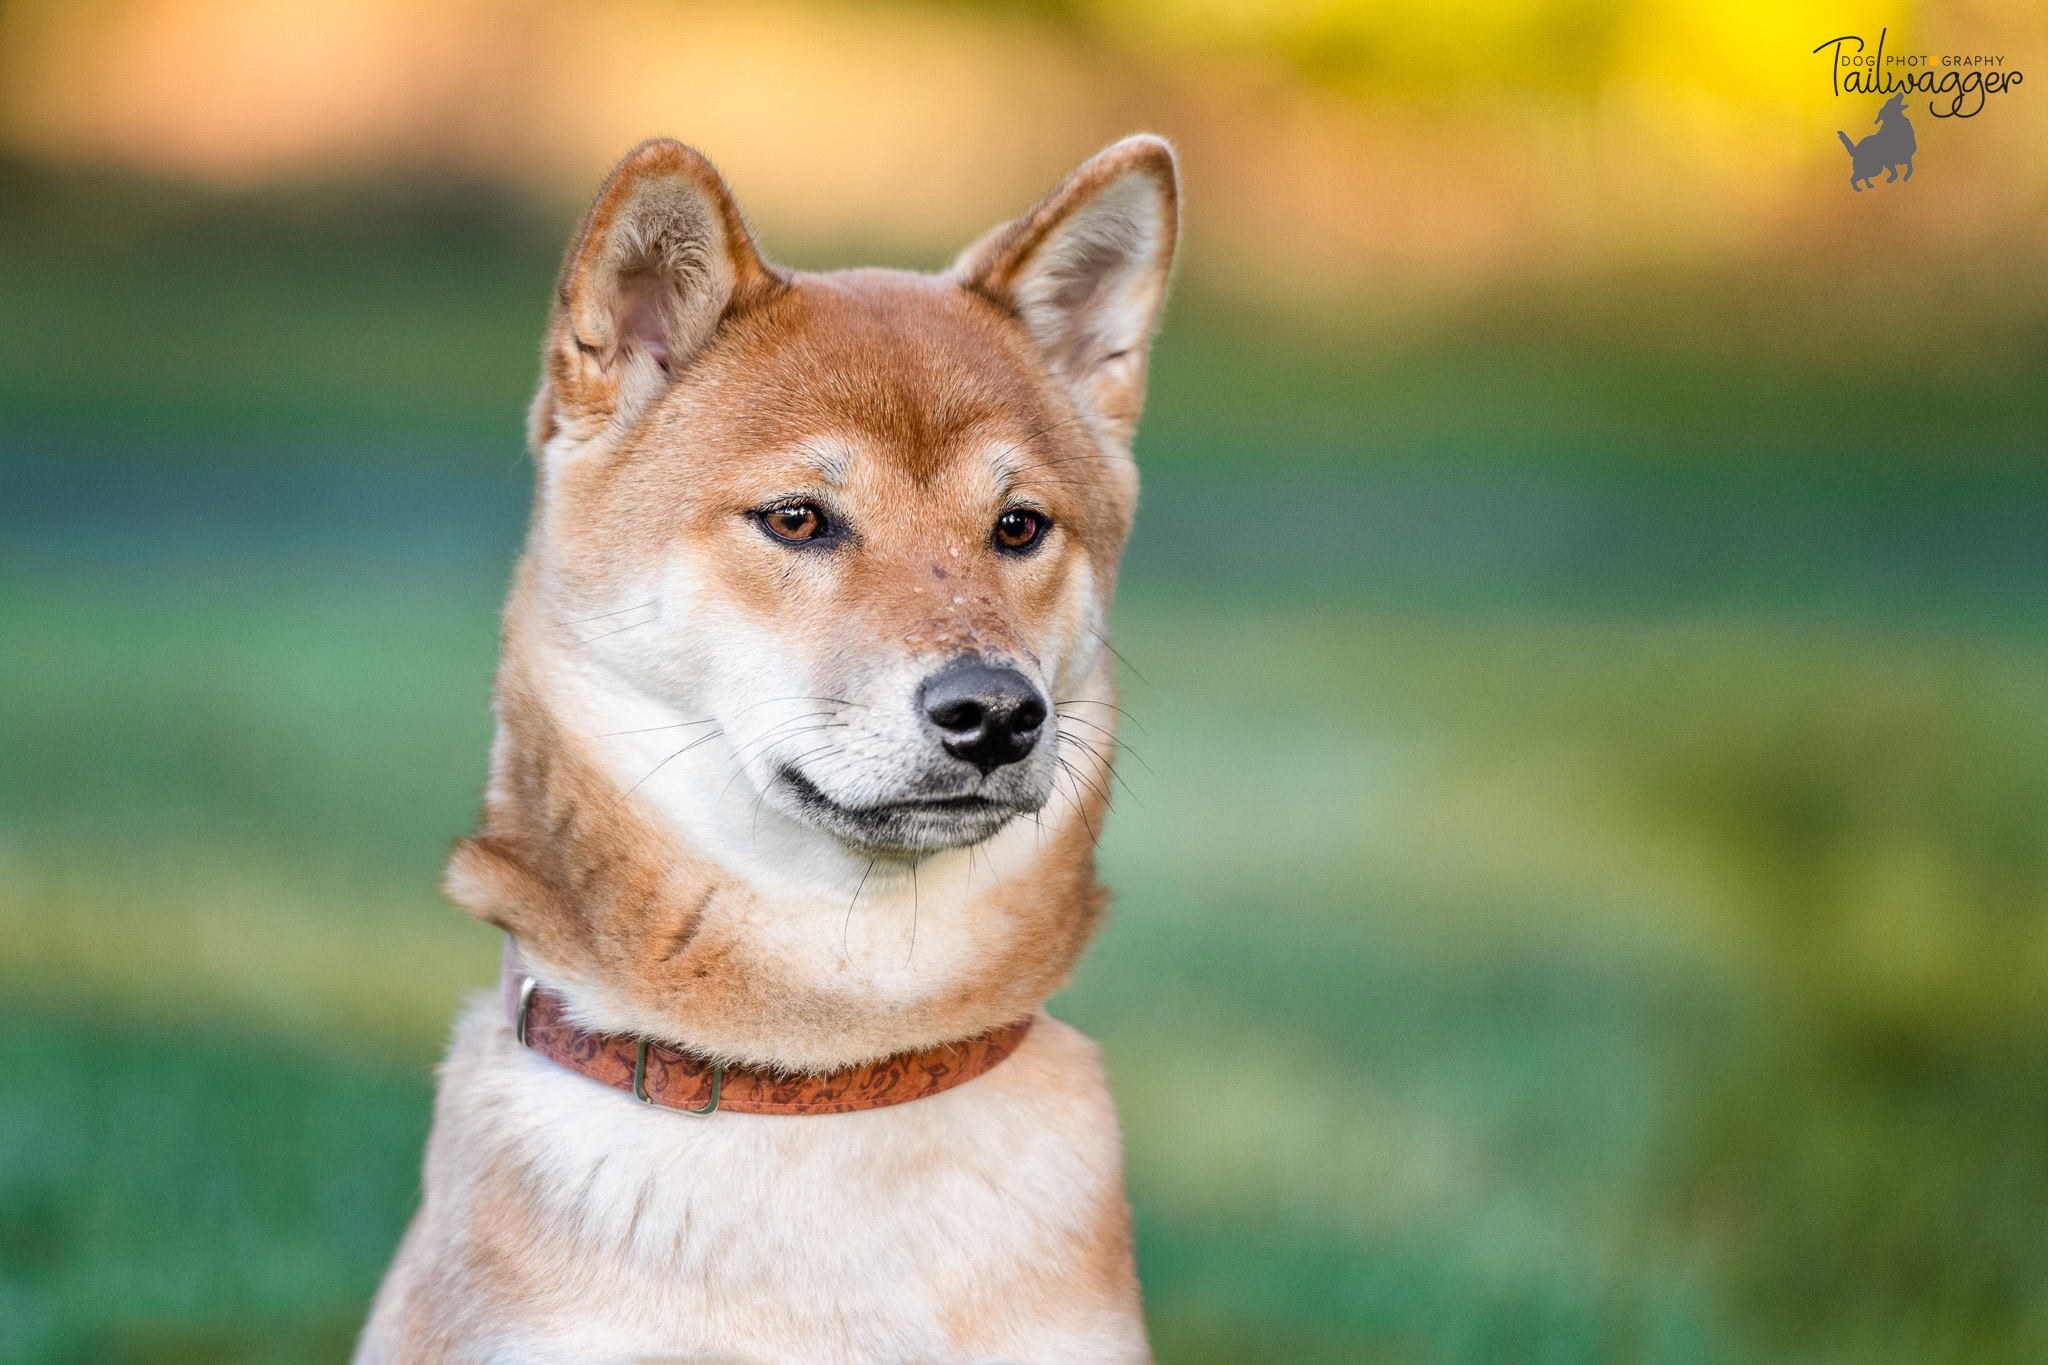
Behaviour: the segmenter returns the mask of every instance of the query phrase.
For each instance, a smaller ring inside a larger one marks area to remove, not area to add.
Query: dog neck
[[[575,1022],[601,1032],[644,1034],[694,1053],[739,1064],[819,1073],[978,1035],[1026,1016],[1063,983],[1098,923],[1107,898],[1095,879],[1092,855],[1108,774],[1078,771],[1036,817],[1019,817],[982,844],[914,859],[861,852],[760,804],[728,745],[563,648],[534,624],[534,571],[527,565],[509,608],[495,703],[499,721],[481,834],[458,845],[445,886],[459,906],[513,934],[537,978],[562,996]],[[1089,689],[1109,701],[1107,668],[1098,668]]]

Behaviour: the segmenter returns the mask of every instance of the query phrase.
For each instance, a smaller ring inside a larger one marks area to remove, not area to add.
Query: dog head
[[[915,857],[974,844],[1048,802],[1063,765],[1057,712],[1101,671],[1107,612],[1138,489],[1128,447],[1142,402],[1148,347],[1164,296],[1177,234],[1176,164],[1164,141],[1135,136],[1090,159],[1029,213],[988,233],[941,276],[870,270],[814,275],[781,270],[763,261],[726,186],[701,155],[673,141],[643,143],[612,173],[565,259],[530,424],[540,495],[517,607],[519,628],[559,651],[598,724],[613,725],[646,769],[635,784],[687,807],[693,824],[780,828],[785,849],[821,840],[868,857]]]

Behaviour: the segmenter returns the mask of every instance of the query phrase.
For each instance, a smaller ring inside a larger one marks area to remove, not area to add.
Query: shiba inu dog
[[[1129,450],[1178,233],[1177,170],[1167,143],[1141,135],[1085,162],[1034,209],[971,244],[946,273],[785,271],[763,260],[721,178],[701,155],[671,140],[642,144],[615,169],[567,250],[529,423],[537,506],[503,619],[494,744],[480,833],[458,845],[446,877],[451,898],[508,934],[504,989],[462,1020],[442,1072],[420,1208],[375,1303],[357,1362],[1147,1362],[1115,1116],[1092,1043],[1039,1008],[1075,964],[1106,906],[1092,868],[1118,720],[1106,623],[1138,488]]]

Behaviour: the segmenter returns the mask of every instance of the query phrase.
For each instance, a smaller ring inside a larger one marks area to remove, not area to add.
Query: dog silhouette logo
[[[1844,131],[1837,133],[1852,159],[1851,186],[1860,193],[1880,171],[1887,172],[1886,183],[1900,180],[1899,171],[1903,167],[1904,178],[1910,180],[1913,172],[1912,160],[1916,150],[1916,140],[1913,128],[1904,111],[1904,92],[1892,96],[1881,108],[1875,121],[1879,130],[1858,141],[1852,141]]]

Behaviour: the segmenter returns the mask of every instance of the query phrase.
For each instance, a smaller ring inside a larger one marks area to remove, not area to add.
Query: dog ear
[[[1115,143],[1080,166],[1030,212],[989,232],[961,255],[950,272],[955,282],[1019,316],[1053,370],[1067,382],[1081,403],[1120,444],[1129,444],[1142,408],[1148,348],[1165,295],[1178,235],[1178,174],[1173,150],[1162,138],[1140,134]]]
[[[702,154],[671,139],[653,139],[634,148],[611,173],[568,247],[558,282],[556,305],[545,349],[543,383],[529,416],[529,434],[536,456],[559,429],[586,440],[613,422],[630,423],[707,341],[730,308],[780,283],[780,277],[763,261],[722,178]]]

